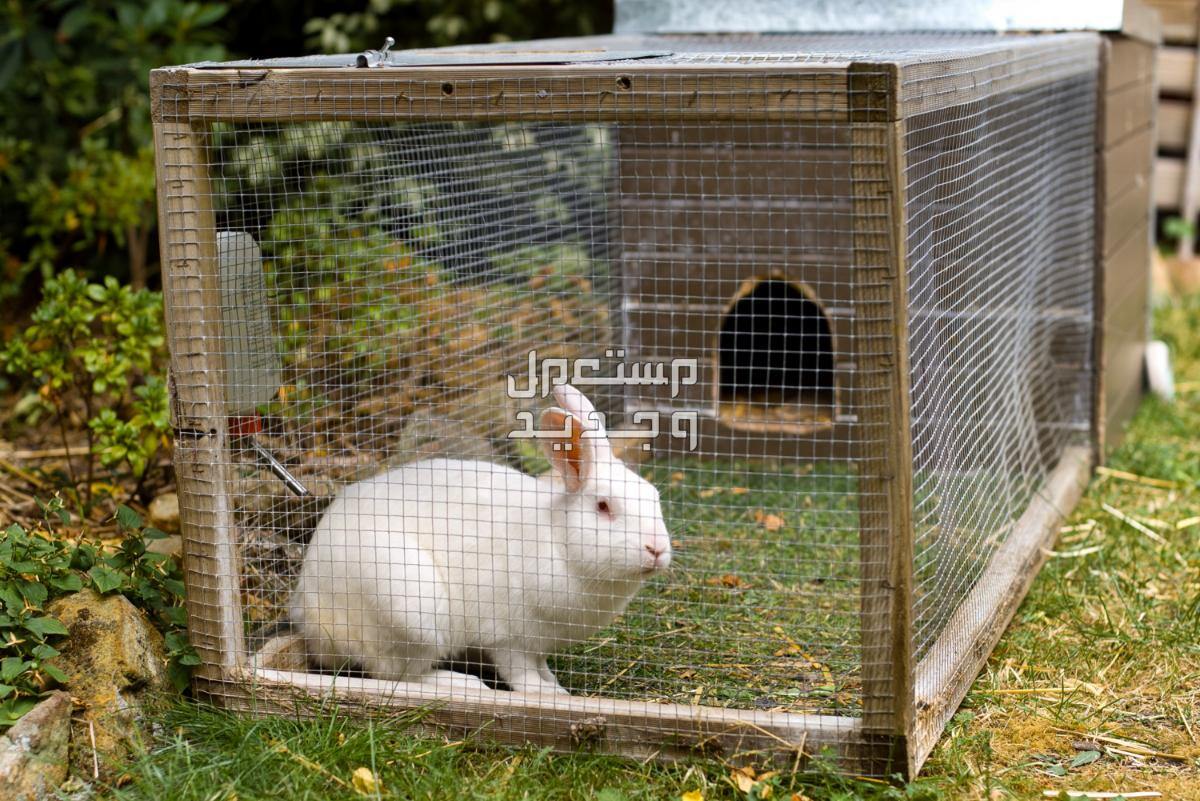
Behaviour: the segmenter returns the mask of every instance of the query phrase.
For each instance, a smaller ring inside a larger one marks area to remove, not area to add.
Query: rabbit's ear
[[[585,426],[578,417],[558,408],[550,408],[543,412],[540,419],[539,430],[543,432],[562,432],[555,436],[547,436],[539,440],[546,455],[555,470],[563,480],[568,492],[578,492],[591,474],[595,456],[593,441],[583,436]]]
[[[591,455],[598,460],[607,461],[613,458],[611,446],[607,436],[603,415],[598,413],[591,401],[581,392],[570,384],[563,384],[555,387],[553,393],[560,406],[577,419],[582,422],[587,433],[586,438],[592,445]]]

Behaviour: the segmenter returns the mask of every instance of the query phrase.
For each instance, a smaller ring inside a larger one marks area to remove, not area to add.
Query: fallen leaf
[[[780,516],[774,514],[770,514],[760,511],[755,513],[755,519],[762,527],[768,531],[774,531],[778,530],[784,526],[786,521]]]
[[[741,792],[749,794],[754,787],[756,782],[753,778],[740,771],[733,771],[732,778],[737,787]]]
[[[355,790],[363,795],[370,795],[377,794],[380,789],[380,782],[374,773],[368,767],[360,767],[355,769],[352,775],[352,783]]]
[[[716,487],[718,488],[711,488],[702,490],[698,493],[700,498],[707,498],[712,497],[722,491],[722,488]]]
[[[683,793],[680,798],[680,801],[704,801],[704,797],[701,791],[697,790],[691,790]]]
[[[746,588],[751,586],[750,584],[734,574],[726,574],[706,579],[706,583],[712,586],[722,586],[730,588]]]
[[[675,472],[670,475],[670,480],[674,483],[678,483],[683,481],[685,477],[685,474],[681,472]]]
[[[736,495],[740,495],[748,493],[750,489],[743,487],[732,487],[730,490],[731,494]]]

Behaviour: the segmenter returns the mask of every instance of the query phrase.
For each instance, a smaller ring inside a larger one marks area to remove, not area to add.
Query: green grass
[[[1176,362],[1177,400],[1170,404],[1151,398],[1144,402],[1120,447],[1108,459],[1107,468],[1178,485],[1169,489],[1101,471],[1068,521],[1051,558],[924,771],[928,776],[953,778],[962,788],[953,797],[984,798],[995,788],[1006,798],[1038,796],[1043,788],[1107,791],[1158,790],[1165,798],[1200,799],[1200,525],[1186,525],[1200,514],[1200,295],[1157,310],[1156,334],[1170,344]],[[1087,764],[1072,766],[1091,736],[1133,740],[1182,759],[1140,758],[1120,753],[1137,751],[1098,739],[1100,758]],[[1120,514],[1138,520],[1150,535],[1119,519]]]
[[[612,628],[553,661],[556,674],[572,692],[659,701],[853,715],[861,706],[857,693],[859,614],[856,482],[845,466],[827,463],[764,468],[760,465],[675,458],[643,467],[642,473],[661,490],[665,520],[677,545],[671,571],[638,594],[625,615]],[[777,518],[770,528],[763,522],[769,513]]]
[[[367,797],[406,799],[595,799],[601,801],[678,798],[684,791],[700,790],[706,799],[746,797],[735,792],[718,766],[704,763],[645,764],[630,760],[586,754],[564,755],[536,749],[503,749],[482,744],[416,736],[407,733],[411,717],[376,723],[353,721],[330,710],[315,721],[303,722],[273,717],[257,719],[240,717],[183,702],[160,711],[158,719],[162,732],[151,753],[133,765],[120,786],[103,791],[101,798],[162,801],[252,801],[270,799],[329,801],[364,798],[353,787],[353,774],[361,767],[373,771],[380,791]],[[775,797],[787,799],[792,791],[823,799],[935,799],[919,787],[904,791],[847,780],[826,769],[805,775],[780,775],[766,779]]]
[[[1173,405],[1147,400],[1108,468],[1177,483],[1170,489],[1100,473],[1067,523],[1050,561],[917,782],[900,788],[840,778],[828,771],[767,779],[773,798],[848,799],[1010,799],[1040,797],[1042,789],[1159,790],[1166,799],[1200,798],[1200,541],[1200,525],[1176,528],[1200,511],[1200,297],[1158,311],[1157,326],[1176,354],[1180,396]],[[532,749],[511,750],[413,735],[405,718],[371,724],[348,720],[331,711],[312,722],[240,717],[182,702],[163,711],[147,754],[129,766],[126,780],[99,796],[118,799],[315,799],[363,798],[351,786],[356,768],[374,769],[384,798],[598,799],[678,799],[684,792],[701,791],[705,799],[747,799],[730,780],[730,767],[711,760],[661,766],[586,754],[558,755]],[[681,470],[682,479],[656,475],[680,541],[680,574],[658,593],[647,593],[632,607],[626,628],[614,627],[611,642],[589,651],[599,640],[559,660],[579,691],[593,690],[626,667],[623,655],[657,631],[663,654],[682,647],[704,647],[703,636],[728,642],[731,634],[754,634],[738,640],[760,667],[776,661],[774,623],[746,610],[778,610],[796,592],[819,596],[822,584],[775,587],[775,560],[817,556],[789,551],[782,537],[764,539],[753,513],[774,503],[789,525],[804,523],[831,532],[827,562],[808,576],[838,578],[847,545],[834,534],[841,517],[807,518],[802,497],[783,484],[751,486],[753,475],[740,480],[752,493],[700,495],[715,486],[714,471],[700,463]],[[650,659],[637,662],[604,689],[605,693],[670,692],[680,683],[649,670]],[[692,686],[734,687],[743,675],[717,670],[685,677]],[[810,610],[787,626],[820,626],[839,620],[837,614]],[[713,622],[701,633],[674,631],[696,609]],[[1140,748],[1117,741],[1133,741],[1178,759],[1136,755]],[[1103,505],[1140,521],[1153,537],[1115,517]],[[726,574],[738,576],[748,588],[708,582]],[[738,549],[739,537],[760,538],[756,551]],[[701,500],[719,519],[700,521]],[[828,476],[806,492],[830,491]],[[801,696],[817,689],[801,680]],[[784,696],[769,703],[806,701]],[[725,697],[730,704],[754,699]]]

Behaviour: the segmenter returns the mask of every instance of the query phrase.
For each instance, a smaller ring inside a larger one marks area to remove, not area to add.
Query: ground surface
[[[1067,523],[1050,561],[917,782],[902,788],[819,773],[801,777],[775,775],[759,781],[713,761],[661,766],[584,755],[560,756],[534,750],[506,751],[475,744],[409,736],[404,720],[370,726],[329,713],[316,723],[238,718],[184,703],[164,710],[145,757],[130,767],[126,779],[101,796],[122,799],[345,799],[377,795],[388,798],[655,799],[779,798],[820,800],[862,798],[996,799],[1041,797],[1043,789],[1159,791],[1164,799],[1200,799],[1200,376],[1200,298],[1159,310],[1157,327],[1176,352],[1179,399],[1172,405],[1148,400],[1125,439]]]

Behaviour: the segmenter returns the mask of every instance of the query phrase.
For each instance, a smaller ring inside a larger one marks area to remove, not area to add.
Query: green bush
[[[152,133],[149,115],[148,71],[157,66],[224,57],[223,34],[214,26],[227,12],[226,4],[188,2],[184,0],[56,0],[0,3],[0,127],[0,260],[6,280],[0,281],[0,301],[19,292],[27,275],[39,271],[44,278],[68,264],[93,272],[130,276],[136,286],[144,285],[155,223]]]
[[[166,384],[153,374],[163,364],[165,353],[161,295],[145,290],[135,291],[110,277],[102,283],[90,283],[69,269],[46,280],[42,300],[32,314],[31,324],[0,350],[0,363],[11,375],[30,384],[30,392],[17,402],[17,412],[33,425],[46,414],[52,416],[68,448],[67,429],[81,415],[87,439],[86,475],[78,476],[70,462],[72,492],[84,481],[79,499],[84,512],[91,509],[95,460],[117,472],[126,468],[140,492],[149,467],[167,440],[169,424]]]
[[[31,532],[15,522],[0,534],[0,729],[12,724],[36,704],[39,698],[67,677],[52,663],[67,629],[45,611],[53,600],[89,587],[102,594],[122,593],[166,634],[170,675],[177,688],[185,688],[191,667],[200,661],[187,642],[185,633],[184,588],[180,567],[171,557],[147,551],[147,541],[167,536],[158,530],[144,525],[139,514],[122,505],[115,516],[121,536],[118,548],[107,548],[98,541],[68,538],[60,529],[72,520],[58,498],[42,506],[45,521]]]
[[[156,228],[148,74],[153,67],[229,57],[231,52],[263,57],[300,54],[315,49],[350,51],[378,47],[386,34],[397,38],[397,48],[602,33],[612,25],[610,0],[361,0],[358,9],[333,0],[262,0],[234,3],[175,0],[44,0],[40,2],[0,3],[0,106],[6,113],[0,117],[0,302],[19,294],[32,273],[44,278],[69,265],[92,275],[127,277],[136,288],[152,279]],[[279,19],[297,19],[297,24],[280,25]]]
[[[360,11],[348,10],[346,4],[308,3],[308,20],[304,27],[310,47],[328,52],[346,52],[380,47],[385,36],[396,38],[398,48],[439,46],[476,42],[498,42],[560,36],[591,35],[611,31],[612,0],[365,0]]]

